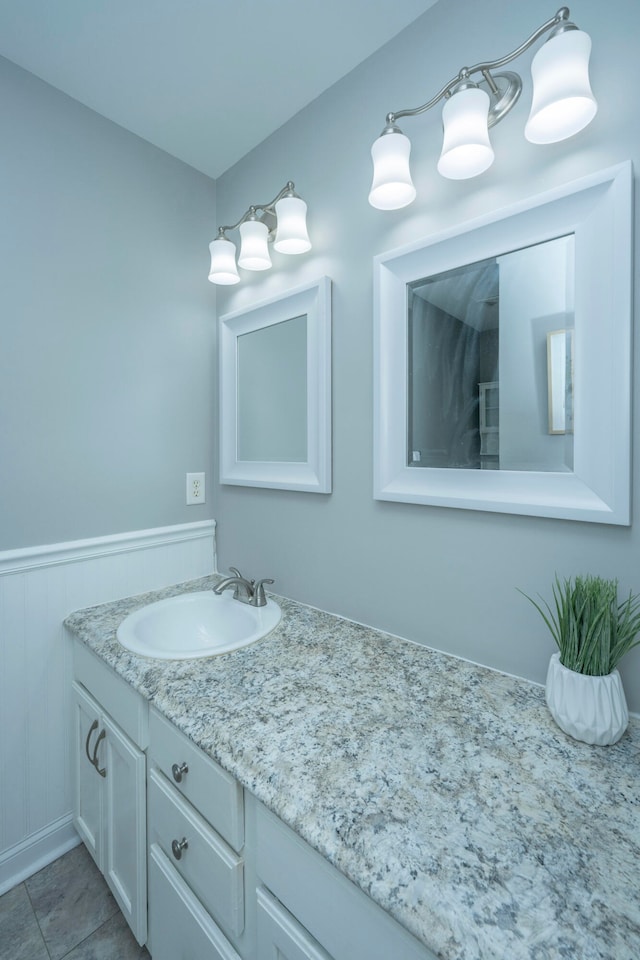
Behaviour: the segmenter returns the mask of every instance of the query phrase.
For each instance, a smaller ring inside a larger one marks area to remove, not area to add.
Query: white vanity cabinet
[[[151,707],[148,788],[149,883],[149,949],[154,960],[382,960],[437,960],[426,948],[280,820],[155,709]]]
[[[74,824],[108,883],[139,944],[146,943],[153,960],[393,960],[437,960],[432,953],[253,796],[81,642],[75,640],[73,689],[75,754]]]
[[[76,642],[74,652],[73,710],[74,748],[74,825],[104,876],[138,943],[145,944],[147,931],[146,843],[146,757],[147,704],[126,682],[121,679],[81,644]]]
[[[149,947],[154,960],[238,960],[237,946],[245,953],[245,915],[244,792],[235,779],[209,758],[153,708],[150,717],[150,765],[148,783],[149,895]]]

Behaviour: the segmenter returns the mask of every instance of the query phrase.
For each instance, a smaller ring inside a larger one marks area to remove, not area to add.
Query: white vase
[[[571,670],[560,664],[560,654],[552,654],[549,665],[546,684],[546,701],[552,716],[560,728],[575,739],[591,744],[610,745],[618,741],[628,727],[629,715],[621,679],[617,668],[605,676],[587,676]]]

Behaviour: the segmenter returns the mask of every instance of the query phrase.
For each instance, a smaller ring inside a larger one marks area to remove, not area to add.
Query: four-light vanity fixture
[[[251,205],[236,224],[219,227],[217,238],[210,243],[211,265],[208,279],[215,284],[230,285],[240,282],[237,266],[249,270],[260,271],[269,269],[272,265],[267,243],[272,241],[276,251],[286,254],[299,254],[308,251],[311,247],[306,225],[307,204],[294,192],[294,183],[290,180],[269,203]],[[236,266],[236,248],[234,243],[226,237],[226,232],[239,228],[241,243],[240,252]]]
[[[371,149],[375,171],[369,197],[370,205],[383,210],[399,209],[411,203],[416,194],[409,167],[410,142],[395,123],[398,119],[423,114],[444,98],[442,117],[444,129],[443,147],[436,169],[442,176],[452,179],[464,179],[476,176],[487,170],[495,158],[487,129],[500,121],[515,106],[522,89],[522,80],[518,74],[510,71],[493,73],[518,57],[548,31],[550,36],[532,60],[533,96],[531,110],[524,130],[527,140],[537,144],[553,143],[567,138],[585,128],[596,114],[597,104],[590,87],[588,70],[591,41],[589,36],[569,21],[570,9],[563,6],[553,18],[547,21],[516,49],[502,58],[465,67],[430,100],[417,108],[401,110],[387,115],[385,127]]]

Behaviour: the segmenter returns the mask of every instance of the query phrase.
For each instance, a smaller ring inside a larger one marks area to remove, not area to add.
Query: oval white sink
[[[118,627],[117,640],[127,649],[136,654],[157,659],[186,659],[206,657],[232,651],[261,639],[277,625],[281,617],[281,608],[269,598],[265,607],[253,607],[233,599],[233,590],[228,590],[218,596],[211,590],[184,594],[154,602],[130,614]]]

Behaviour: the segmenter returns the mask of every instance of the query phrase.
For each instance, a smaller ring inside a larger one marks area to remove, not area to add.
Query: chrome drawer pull
[[[101,769],[98,764],[98,751],[101,741],[105,738],[106,734],[106,730],[103,728],[98,737],[95,746],[93,754],[93,758],[92,762],[100,776],[104,778],[106,777],[106,769],[104,768]]]
[[[172,853],[176,860],[180,860],[182,857],[182,851],[188,848],[188,842],[185,836],[179,841],[174,839],[171,845]]]
[[[175,782],[179,783],[183,780],[183,776],[187,774],[189,769],[187,764],[188,763],[184,762],[179,765],[174,763],[172,766],[172,774]]]
[[[89,743],[92,733],[98,728],[99,724],[98,719],[95,719],[92,724],[88,732],[86,739],[85,746],[85,750],[87,758],[92,765],[95,765],[94,760],[91,756],[89,752]]]

